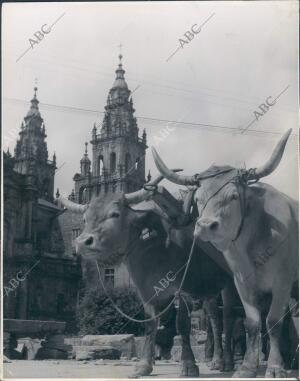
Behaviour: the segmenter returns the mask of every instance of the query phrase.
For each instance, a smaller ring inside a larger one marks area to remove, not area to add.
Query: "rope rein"
[[[111,297],[108,293],[104,284],[102,280],[100,270],[97,261],[95,261],[99,277],[99,280],[104,291],[107,297],[110,301],[116,310],[124,317],[131,321],[139,323],[143,323],[152,321],[157,319],[163,315],[172,305],[178,297],[182,297],[180,295],[187,273],[190,263],[194,251],[195,243],[195,237],[194,237],[192,245],[190,251],[188,259],[183,276],[178,289],[175,294],[175,295],[169,304],[159,313],[150,318],[144,319],[136,319],[128,315],[119,308]],[[184,302],[186,304],[185,299]]]
[[[120,309],[108,293],[104,284],[101,277],[101,273],[97,262],[95,260],[100,282],[105,294],[116,310],[120,314],[127,319],[134,322],[139,323],[143,323],[152,321],[157,319],[169,310],[169,309],[178,298],[182,298],[186,307],[188,311],[188,315],[191,315],[187,304],[184,298],[180,295],[187,273],[194,250],[196,237],[194,237],[190,251],[188,259],[183,276],[178,289],[175,294],[170,303],[159,313],[150,318],[144,319],[136,319],[128,315]],[[249,181],[249,176],[255,171],[251,169],[247,171],[240,170],[237,176],[234,177],[224,184],[212,195],[208,199],[202,209],[200,215],[202,214],[208,202],[226,186],[229,182],[238,183],[242,185],[243,191],[243,195],[239,194],[242,216],[241,222],[236,235],[232,242],[236,241],[240,234],[244,224],[244,217],[245,207],[244,203],[245,197],[245,185],[254,183],[258,181],[258,178],[253,181]],[[143,186],[145,190],[154,192],[158,189],[156,184],[147,184]],[[135,210],[127,206],[131,209],[136,212],[145,212],[142,210]],[[215,175],[211,175],[207,177],[215,177]],[[228,172],[228,170],[221,172],[222,173]],[[152,299],[153,295],[150,300]]]

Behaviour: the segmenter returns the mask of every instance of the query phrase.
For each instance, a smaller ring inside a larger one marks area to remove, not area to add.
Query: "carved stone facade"
[[[74,196],[75,202],[84,203],[90,200],[93,195],[97,195],[109,192],[131,192],[141,188],[145,182],[145,155],[147,146],[146,143],[146,134],[145,130],[140,138],[139,131],[134,113],[133,103],[130,91],[124,77],[125,70],[123,69],[121,61],[122,57],[120,54],[120,62],[116,71],[116,78],[109,92],[101,129],[99,133],[95,124],[92,130],[92,138],[90,142],[92,146],[92,164],[88,157],[87,152],[87,143],[85,153],[80,162],[80,173],[76,173],[74,177],[75,187],[75,192]]]
[[[80,267],[74,257],[65,255],[65,247],[58,217],[63,210],[54,204],[53,191],[56,166],[56,158],[54,153],[52,161],[48,160],[45,126],[39,111],[35,87],[35,93],[31,102],[31,106],[21,125],[20,136],[16,144],[14,158],[8,152],[4,154],[4,240],[3,244],[4,272],[4,317],[25,319],[64,320],[71,324],[74,320],[78,285],[80,277]]]
[[[78,203],[87,203],[92,197],[111,192],[132,192],[141,188],[145,182],[145,156],[147,147],[145,129],[140,137],[136,119],[134,115],[135,111],[130,91],[124,77],[125,71],[122,66],[122,56],[119,55],[120,61],[116,73],[116,77],[112,87],[109,92],[104,116],[100,132],[94,124],[91,135],[92,155],[92,161],[88,158],[87,147],[88,143],[86,143],[85,152],[80,162],[80,173],[76,173],[73,178],[75,186],[69,198]],[[61,224],[64,228],[63,232],[66,250],[70,254],[75,252],[74,239],[81,233],[83,226],[82,217],[68,211],[60,217]],[[103,277],[108,281],[113,278],[114,286],[133,285],[124,265],[112,268],[104,269]]]

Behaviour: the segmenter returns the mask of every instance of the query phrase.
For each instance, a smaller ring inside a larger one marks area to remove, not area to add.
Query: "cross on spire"
[[[37,76],[34,80],[35,88],[34,86],[34,90],[35,94],[34,92],[34,96],[36,99],[36,93],[38,89],[37,87],[38,85],[38,80]]]
[[[121,42],[118,46],[120,50],[119,56],[120,62],[121,65],[122,63],[122,59],[123,57],[122,52],[122,48],[123,46]]]

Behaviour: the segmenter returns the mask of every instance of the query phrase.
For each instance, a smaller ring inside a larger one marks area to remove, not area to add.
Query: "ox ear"
[[[120,200],[120,204],[123,206],[127,206],[129,205],[128,200],[127,200],[124,192],[122,192],[121,195]]]

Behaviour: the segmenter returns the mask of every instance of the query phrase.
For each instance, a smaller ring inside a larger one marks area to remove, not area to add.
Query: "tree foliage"
[[[144,332],[144,324],[133,322],[124,317],[116,310],[114,306],[105,294],[98,289],[93,288],[85,291],[79,303],[77,314],[77,318],[80,334],[111,334],[132,333],[138,335],[142,335]],[[136,292],[131,288],[121,287],[123,288],[110,288],[107,291],[114,302],[120,309],[128,315],[137,319],[144,319],[145,317],[142,303]]]

